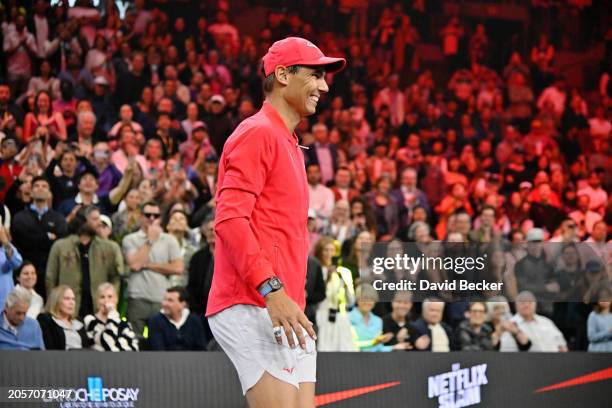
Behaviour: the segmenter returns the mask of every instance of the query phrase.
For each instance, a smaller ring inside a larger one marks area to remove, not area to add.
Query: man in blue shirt
[[[37,321],[26,316],[27,311],[29,307],[31,297],[30,293],[27,289],[20,287],[15,287],[9,294],[6,299],[3,310],[0,317],[0,350],[32,350],[34,349],[45,350],[41,329]]]
[[[9,292],[13,289],[14,285],[13,278],[13,271],[21,265],[22,261],[22,257],[18,250],[11,244],[8,232],[1,224],[0,227],[0,305],[2,305]]]

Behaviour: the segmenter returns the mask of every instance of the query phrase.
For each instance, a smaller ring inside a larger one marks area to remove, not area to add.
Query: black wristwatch
[[[260,286],[258,290],[262,297],[264,297],[270,293],[273,292],[280,290],[283,286],[283,284],[281,280],[277,277],[272,277]]]

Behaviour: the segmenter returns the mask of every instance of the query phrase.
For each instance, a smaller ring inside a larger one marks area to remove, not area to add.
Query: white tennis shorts
[[[297,338],[294,333],[295,348],[291,349],[283,332],[282,346],[277,343],[273,333],[273,327],[267,309],[251,305],[244,305],[240,304],[229,307],[208,318],[209,325],[216,340],[233,363],[238,373],[243,393],[244,394],[257,383],[265,372],[298,388],[300,382],[316,382],[316,348],[315,341],[304,331],[306,346],[305,350],[300,347]]]

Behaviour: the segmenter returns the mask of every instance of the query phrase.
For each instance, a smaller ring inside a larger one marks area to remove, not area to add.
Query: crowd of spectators
[[[489,20],[473,22],[458,16],[430,19],[430,1],[305,1],[280,9],[270,5],[264,25],[248,36],[232,22],[233,12],[229,1],[154,1],[135,0],[123,16],[110,0],[102,10],[87,1],[7,0],[0,5],[2,47],[0,95],[0,349],[187,350],[216,349],[204,315],[213,272],[216,171],[225,141],[239,122],[256,112],[262,101],[260,58],[274,41],[294,34],[310,39],[328,54],[347,57],[347,70],[326,76],[331,92],[320,99],[317,113],[297,127],[303,145],[310,193],[309,227],[311,244],[306,287],[308,316],[318,328],[320,351],[468,350],[535,351],[612,350],[611,280],[612,186],[610,151],[612,84],[610,59],[602,62],[596,90],[573,86],[556,65],[556,54],[563,43],[554,29],[561,15],[576,13],[575,25],[581,26],[596,6],[585,2],[563,2],[544,12],[534,0],[527,21],[532,27],[545,22],[521,41],[499,41]],[[398,291],[391,303],[378,302],[378,292],[358,275],[365,244],[414,242],[438,252],[440,241],[492,245],[501,254],[495,264],[506,289],[486,295],[487,301],[458,302],[441,292],[422,300]],[[562,288],[528,275],[536,263],[562,258]],[[581,39],[584,51],[604,41],[610,57],[612,32],[592,25]],[[581,298],[565,303],[540,302],[539,290],[557,293],[578,286]],[[443,62],[429,66],[420,53],[422,43],[439,46]],[[586,241],[598,258],[582,259],[576,245]],[[543,251],[538,242],[559,242],[558,253]],[[513,40],[525,34],[517,28]]]

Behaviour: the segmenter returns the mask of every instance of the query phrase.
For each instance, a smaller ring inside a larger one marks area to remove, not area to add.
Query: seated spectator
[[[485,321],[486,313],[486,304],[483,302],[471,302],[468,309],[467,313],[469,317],[460,323],[456,331],[456,340],[458,350],[467,351],[485,351],[498,350],[500,345],[500,339],[498,335],[489,324]]]
[[[182,163],[185,168],[189,168],[196,160],[196,153],[203,154],[205,157],[212,154],[216,156],[216,152],[210,142],[207,126],[202,122],[196,122],[187,141],[183,142],[179,147],[179,151],[182,159]]]
[[[612,295],[612,291],[609,286],[602,286],[598,293],[598,300],[593,310],[589,315],[587,325],[588,338],[589,342],[588,351],[597,352],[608,352],[612,351],[612,314],[610,310]]]
[[[383,175],[376,181],[374,190],[364,195],[369,201],[370,206],[372,210],[377,223],[376,230],[377,241],[387,242],[393,239],[396,235],[400,225],[398,207],[394,199],[390,194],[392,185],[392,180],[388,175]]]
[[[85,206],[80,208],[70,226],[72,234],[55,242],[51,249],[47,265],[46,284],[48,293],[59,284],[67,285],[74,289],[75,297],[75,307],[78,316],[82,317],[94,313],[94,298],[96,289],[102,282],[113,282],[119,289],[120,277],[123,273],[124,263],[122,255],[119,249],[109,241],[98,237],[97,232],[100,226],[100,212],[95,206]]]
[[[537,303],[534,294],[528,291],[523,291],[517,296],[516,301],[517,314],[511,320],[516,323],[518,327],[527,337],[531,343],[530,352],[567,352],[568,350],[566,341],[562,334],[553,322],[546,317],[536,314]],[[501,351],[512,351],[502,346]]]
[[[351,174],[350,170],[346,167],[339,167],[335,174],[335,182],[332,191],[334,194],[336,201],[343,199],[351,202],[355,197],[359,196],[359,192],[351,186]]]
[[[500,345],[499,348],[500,351],[527,351],[531,347],[531,343],[528,337],[523,333],[515,322],[511,320],[512,316],[510,311],[510,307],[506,298],[502,296],[494,296],[489,299],[486,304],[487,308],[487,319],[494,330],[493,336],[499,338]]]
[[[350,323],[354,342],[359,351],[376,352],[385,352],[397,350],[406,350],[411,347],[409,343],[404,342],[398,343],[392,346],[384,344],[393,337],[392,333],[383,334],[383,320],[371,312],[378,300],[378,293],[371,284],[363,283],[357,287],[356,293],[357,301],[357,307],[353,308],[349,314]]]
[[[205,346],[204,339],[204,330],[200,319],[191,313],[187,305],[187,294],[183,287],[172,287],[167,289],[162,302],[162,311],[151,317],[149,321],[149,341],[153,350],[176,351],[189,351],[204,350]]]
[[[134,159],[140,166],[146,178],[149,175],[147,161],[145,157],[139,153],[140,146],[139,145],[134,131],[130,125],[122,125],[119,130],[118,136],[120,145],[119,148],[112,153],[111,158],[112,163],[116,166],[119,171],[123,173],[128,166],[130,159]]]
[[[171,235],[163,232],[160,225],[161,212],[159,205],[154,202],[148,201],[141,206],[140,230],[126,236],[122,243],[125,259],[130,271],[128,286],[128,320],[132,325],[137,335],[141,336],[148,319],[159,310],[166,290],[169,286],[168,277],[172,275],[180,275],[184,273],[183,259],[180,247],[176,239]]]
[[[1,314],[0,331],[0,350],[45,350],[41,329],[37,321],[26,315],[30,306],[31,298],[30,292],[26,289],[21,287],[15,287],[8,295],[3,304],[3,309]]]
[[[0,143],[1,162],[0,165],[0,183],[2,184],[2,188],[0,188],[0,201],[4,202],[5,196],[8,191],[21,174],[23,168],[16,157],[19,153],[17,140],[11,137],[4,137]]]
[[[45,308],[46,312],[39,315],[37,319],[41,327],[45,346],[49,350],[64,350],[85,349],[90,347],[90,341],[87,335],[83,323],[78,320],[74,317],[76,313],[76,304],[74,291],[68,286],[63,284],[56,287],[51,290]]]
[[[18,250],[11,242],[9,233],[4,226],[0,224],[0,304],[3,304],[5,299],[8,294],[14,287],[13,278],[13,271],[20,267],[23,261],[22,257]]]
[[[425,300],[422,305],[422,317],[415,322],[414,326],[417,330],[417,338],[423,335],[427,335],[430,340],[428,346],[423,350],[437,352],[447,352],[455,349],[454,338],[452,331],[449,325],[442,321],[444,306],[444,302],[431,298]]]
[[[92,349],[99,351],[138,351],[138,341],[135,334],[128,322],[122,321],[117,309],[118,298],[114,285],[108,282],[104,282],[97,287],[96,294],[97,312],[84,317],[84,323],[88,338],[93,344]]]
[[[417,349],[422,350],[426,348],[429,344],[430,338],[426,335],[418,336],[418,333],[410,321],[410,312],[413,306],[411,292],[402,291],[395,292],[393,300],[391,304],[392,308],[392,312],[383,318],[383,331],[386,335],[390,333],[393,335],[384,345],[392,346],[399,343],[409,343],[407,350]]]
[[[592,211],[604,214],[604,209],[607,203],[608,199],[608,195],[606,191],[602,188],[602,181],[597,171],[591,171],[588,178],[587,182],[587,186],[578,190],[577,192],[577,196],[585,195],[589,196],[590,200],[589,209]]]
[[[14,272],[15,279],[18,283],[15,287],[21,287],[29,291],[31,298],[30,304],[27,312],[27,316],[35,320],[42,311],[44,306],[43,298],[34,290],[37,282],[37,274],[35,266],[30,261],[26,261]]]
[[[576,210],[569,213],[569,217],[574,220],[578,227],[578,238],[584,239],[592,233],[594,224],[602,219],[602,216],[598,213],[590,210],[590,197],[586,194],[582,194],[577,197]]]

